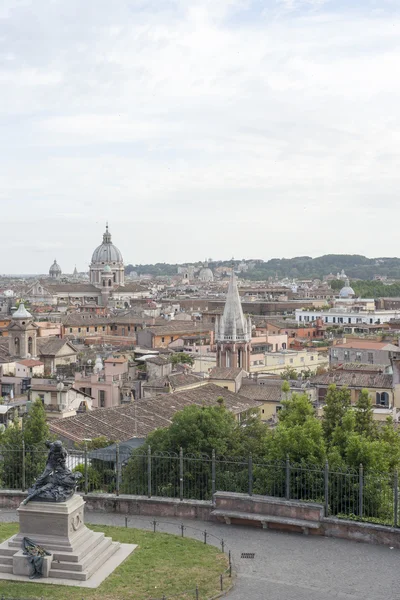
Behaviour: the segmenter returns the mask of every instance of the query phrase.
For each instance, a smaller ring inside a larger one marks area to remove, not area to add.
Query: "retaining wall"
[[[110,494],[89,494],[83,496],[86,502],[86,510],[91,511],[107,512],[128,515],[139,515],[159,517],[177,517],[179,518],[218,522],[210,513],[215,508],[211,502],[191,500],[183,500],[167,498],[149,498],[141,496],[122,495],[117,497]],[[320,535],[367,543],[392,546],[400,549],[400,529],[385,526],[333,518],[322,518],[320,522],[320,530],[310,530],[310,535]],[[0,509],[17,509],[22,501],[26,496],[26,492],[3,490],[0,493]],[[236,510],[240,511],[243,508],[239,499]],[[262,526],[256,523],[247,522],[247,526]],[[291,504],[301,504],[296,502]]]

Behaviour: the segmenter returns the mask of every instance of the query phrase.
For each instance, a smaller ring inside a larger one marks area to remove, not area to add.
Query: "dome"
[[[123,263],[123,259],[121,253],[117,247],[111,243],[111,235],[108,230],[108,224],[106,227],[106,231],[103,235],[103,243],[96,248],[92,256],[92,264],[117,263]]]
[[[199,275],[199,277],[200,281],[205,282],[213,282],[214,278],[212,270],[208,267],[204,267],[200,270]]]
[[[60,267],[55,259],[49,270],[49,274],[61,274],[62,272]]]
[[[13,290],[7,289],[9,290],[5,290],[3,294],[6,297],[10,298],[14,296],[15,294]]]
[[[103,273],[111,273],[112,271],[110,265],[107,264],[104,268],[103,271]]]
[[[28,319],[32,318],[32,315],[27,311],[23,302],[21,301],[17,310],[12,314],[12,318],[15,319]]]
[[[345,286],[340,290],[339,295],[342,298],[349,298],[356,295],[352,287],[350,286],[349,281],[347,278],[345,281]]]

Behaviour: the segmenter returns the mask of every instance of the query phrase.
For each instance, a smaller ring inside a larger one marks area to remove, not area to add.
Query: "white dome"
[[[108,230],[108,224],[106,227],[106,231],[103,235],[103,243],[96,248],[92,256],[92,263],[95,264],[119,263],[123,263],[123,259],[121,253],[117,247],[111,243],[111,235]]]
[[[199,273],[199,277],[200,281],[205,282],[213,282],[214,280],[214,276],[212,270],[209,268],[207,262],[201,269]]]
[[[345,284],[345,286],[340,290],[339,295],[342,298],[348,298],[352,296],[355,296],[355,293],[352,287],[350,286],[349,281],[350,280],[346,279]]]
[[[27,311],[23,302],[20,302],[18,309],[12,314],[12,318],[15,319],[27,319],[32,318],[32,315]]]
[[[5,290],[3,294],[6,297],[10,298],[14,296],[15,294],[13,290],[7,289],[9,290]]]
[[[51,266],[49,270],[49,273],[52,274],[61,274],[61,269],[56,260],[56,258]]]

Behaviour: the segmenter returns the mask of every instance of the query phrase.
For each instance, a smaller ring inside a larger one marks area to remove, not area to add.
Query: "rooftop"
[[[137,400],[133,403],[119,407],[99,409],[73,417],[69,417],[50,424],[50,431],[56,435],[64,437],[73,441],[80,441],[97,437],[104,436],[111,440],[118,440],[122,442],[132,438],[144,438],[157,428],[169,426],[175,413],[190,405],[207,406],[218,406],[218,398],[222,397],[228,410],[234,414],[239,414],[258,407],[259,403],[233,393],[212,383],[200,387],[169,394],[158,395],[153,398]]]

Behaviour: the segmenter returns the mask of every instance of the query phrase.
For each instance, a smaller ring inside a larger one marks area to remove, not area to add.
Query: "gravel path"
[[[207,542],[219,545],[219,540],[212,536],[224,539],[227,547],[231,549],[234,567],[237,573],[236,587],[227,596],[231,600],[400,600],[400,586],[399,575],[400,551],[386,546],[376,546],[336,539],[285,533],[240,526],[217,524],[199,521],[183,521],[170,517],[157,519],[157,531],[181,534],[181,522],[186,526],[183,534],[203,541],[205,528],[208,533]],[[86,511],[87,523],[125,526],[124,515]],[[128,527],[152,529],[151,517],[128,516]],[[17,521],[15,511],[0,511],[0,521]],[[241,552],[255,553],[254,559],[241,559]]]

